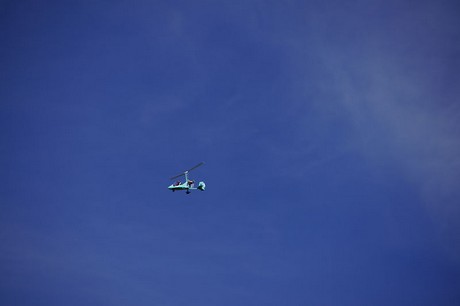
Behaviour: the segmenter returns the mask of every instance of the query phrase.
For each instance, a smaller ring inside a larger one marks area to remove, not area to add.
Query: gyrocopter
[[[197,190],[204,191],[206,186],[204,182],[202,181],[199,182],[197,187],[194,187],[194,181],[188,178],[188,173],[193,170],[204,164],[204,162],[202,162],[187,170],[182,173],[170,178],[172,180],[178,178],[182,176],[185,176],[185,181],[186,182],[182,183],[179,181],[177,181],[169,186],[168,189],[172,190],[174,192],[177,190],[186,190],[186,194],[190,194],[192,189],[193,190]]]

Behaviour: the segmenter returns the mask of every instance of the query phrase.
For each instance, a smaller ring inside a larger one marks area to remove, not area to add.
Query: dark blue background
[[[2,1],[0,7],[0,303],[4,305],[460,305],[460,235],[459,216],[460,149],[459,130],[460,7],[453,1],[121,1]],[[168,192],[169,178],[203,160],[207,163],[191,173],[193,179],[206,181],[207,191],[189,194]]]

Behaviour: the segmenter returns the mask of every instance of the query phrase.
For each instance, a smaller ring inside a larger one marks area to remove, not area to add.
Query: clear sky
[[[374,1],[276,1],[252,0],[212,1],[0,1],[0,305],[278,305],[460,305],[460,6],[457,1]],[[192,172],[192,179],[206,181],[206,192],[169,192],[170,177],[202,161],[206,164]]]

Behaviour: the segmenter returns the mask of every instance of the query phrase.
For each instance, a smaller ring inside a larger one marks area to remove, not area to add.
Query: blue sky
[[[0,5],[0,300],[5,305],[456,305],[460,304],[460,158],[460,75],[460,6],[454,1],[184,1],[119,1],[3,1]],[[207,192],[173,193],[167,190],[169,177],[204,160],[207,164],[192,172],[194,180],[205,180]]]

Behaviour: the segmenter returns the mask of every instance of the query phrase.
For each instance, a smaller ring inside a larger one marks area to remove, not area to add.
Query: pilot
[[[182,183],[179,181],[175,181],[177,182],[174,184],[174,186],[178,186]]]
[[[188,180],[188,182],[187,182],[190,188],[194,183],[194,181],[192,180]]]

